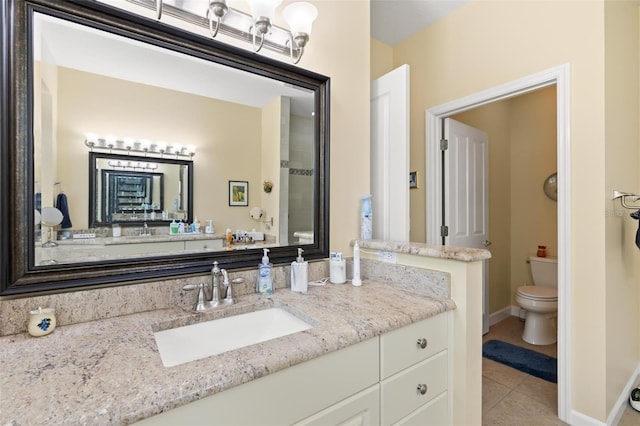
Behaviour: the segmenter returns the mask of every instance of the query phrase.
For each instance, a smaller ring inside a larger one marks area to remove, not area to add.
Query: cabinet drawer
[[[295,424],[295,426],[321,426],[328,425],[351,426],[376,426],[380,424],[379,417],[379,385],[375,385],[310,417]]]
[[[386,425],[398,421],[447,390],[448,376],[448,351],[442,351],[434,356],[411,367],[404,371],[385,380],[381,384],[381,412],[382,424]],[[426,391],[423,395],[418,389],[420,385],[426,385]]]
[[[381,340],[381,366],[380,377],[384,379],[441,351],[447,347],[448,337],[448,314],[440,314],[419,322],[382,335]],[[421,338],[426,340],[426,345],[423,349],[418,342]]]
[[[222,239],[212,239],[208,240],[201,240],[185,241],[185,250],[189,251],[190,250],[196,250],[200,251],[205,250],[217,250],[223,248]]]
[[[420,408],[393,425],[399,426],[439,426],[451,424],[448,413],[448,392],[444,392]]]

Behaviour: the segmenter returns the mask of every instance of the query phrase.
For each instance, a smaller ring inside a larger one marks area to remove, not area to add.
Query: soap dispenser
[[[295,261],[291,265],[291,290],[295,292],[299,292],[306,293],[308,288],[308,263],[304,259],[302,255],[304,250],[302,248],[298,248],[298,256]]]
[[[264,253],[262,258],[262,262],[259,266],[259,274],[256,291],[260,294],[272,294],[274,290],[273,282],[272,269],[272,265],[269,261],[268,253],[270,249],[263,249]]]

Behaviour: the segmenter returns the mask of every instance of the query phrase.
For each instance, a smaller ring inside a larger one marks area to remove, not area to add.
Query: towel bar
[[[612,200],[620,199],[622,206],[628,209],[640,209],[640,205],[633,205],[627,204],[628,201],[633,202],[640,201],[640,195],[639,195],[617,191],[614,190],[612,194]]]

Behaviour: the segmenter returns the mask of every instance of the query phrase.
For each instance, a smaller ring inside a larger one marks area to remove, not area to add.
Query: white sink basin
[[[271,308],[262,310],[166,330],[154,333],[161,358],[164,366],[169,367],[178,365],[283,336],[310,329],[312,326],[281,308]]]

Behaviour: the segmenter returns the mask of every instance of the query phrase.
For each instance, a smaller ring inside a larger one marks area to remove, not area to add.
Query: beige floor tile
[[[529,375],[525,373],[502,364],[483,358],[483,425],[565,425],[557,416],[557,385]],[[483,343],[491,339],[499,340],[557,357],[557,344],[543,346],[531,345],[522,340],[522,334],[525,323],[516,317],[510,317],[491,327],[489,333],[483,337]],[[501,400],[496,401],[502,395]]]
[[[503,399],[490,409],[483,413],[483,425],[490,425],[494,426],[507,425],[527,425],[543,426],[550,425],[566,425],[557,416],[556,412],[549,407],[519,392],[512,391]]]
[[[511,390],[510,388],[494,381],[487,377],[483,377],[482,394],[482,407],[483,413],[487,412],[506,396]]]
[[[494,339],[499,340],[526,348],[555,357],[557,357],[557,344],[545,345],[532,345],[522,340],[522,335],[525,323],[517,317],[511,316],[491,327],[489,333],[483,337],[483,342]]]
[[[640,413],[632,408],[630,404],[627,404],[625,410],[621,419],[617,426],[636,426],[640,425]]]
[[[532,376],[527,376],[515,389],[515,391],[519,392],[541,403],[550,408],[553,412],[557,413],[557,401],[558,395],[557,388],[557,384]]]
[[[483,376],[508,387],[509,389],[513,389],[523,382],[528,375],[525,373],[505,365],[483,357],[482,364],[482,372]]]

